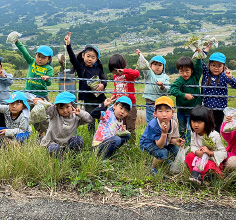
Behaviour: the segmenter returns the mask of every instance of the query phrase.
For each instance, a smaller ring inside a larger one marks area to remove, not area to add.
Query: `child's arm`
[[[102,70],[99,69],[99,79],[101,79],[101,83],[99,84],[98,85],[97,89],[95,90],[100,91],[102,91],[106,88],[107,84],[107,82],[106,81],[102,81],[102,80],[106,80],[105,76]]]
[[[222,123],[220,132],[222,136],[227,142],[228,144],[236,134],[236,130],[229,132],[223,132],[224,128],[226,124],[232,121],[232,116],[226,116],[226,121]]]
[[[126,77],[128,81],[134,80],[134,79],[138,78],[140,73],[139,72],[138,70],[134,70],[129,68],[130,69],[125,69],[123,70],[123,74],[126,74]],[[118,69],[117,71],[119,71]]]
[[[231,71],[226,67],[225,68],[225,74],[227,78],[227,82],[232,88],[236,88],[236,80],[233,76]]]
[[[161,125],[161,136],[159,140],[155,140],[156,145],[161,149],[165,146],[166,140],[167,139],[168,127],[166,123],[164,122],[162,122]]]
[[[32,57],[31,57],[27,50],[19,40],[15,42],[15,44],[22,54],[27,63],[30,64],[34,62],[36,60]]]
[[[195,62],[194,67],[194,73],[197,80],[198,81],[200,81],[201,76],[203,72],[202,61],[201,59],[197,59]]]
[[[0,65],[0,77],[2,78],[1,81],[1,82],[7,86],[11,86],[13,83],[12,75],[7,73],[6,74],[6,70],[5,72],[1,67]]]
[[[165,73],[166,76],[163,82],[159,82],[158,80],[157,85],[160,86],[160,90],[161,88],[160,92],[167,93],[170,91],[170,86],[171,88],[169,80],[169,75],[168,77]],[[163,85],[164,84],[166,85]]]
[[[101,117],[101,113],[102,111],[106,111],[107,110],[107,106],[114,102],[116,100],[114,99],[109,98],[105,100],[104,103],[101,104],[91,112],[91,116],[94,118],[100,119],[99,118]]]
[[[170,141],[170,144],[179,146],[180,147],[184,147],[185,141],[185,140],[180,138],[172,137]]]
[[[91,123],[93,121],[93,117],[87,112],[83,110],[81,110],[78,108],[75,109],[73,106],[73,113],[74,113],[80,118],[79,125],[88,124],[86,123]]]

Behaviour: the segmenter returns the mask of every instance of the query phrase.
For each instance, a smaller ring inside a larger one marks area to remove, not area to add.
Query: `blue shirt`
[[[202,85],[205,86],[209,76],[211,78],[211,82],[209,86],[217,86],[226,87],[224,88],[206,88],[208,87],[202,88],[202,94],[206,95],[210,95],[208,96],[204,96],[203,98],[203,102],[206,107],[213,108],[223,108],[227,107],[228,103],[228,93],[227,84],[231,85],[232,88],[236,88],[236,80],[233,76],[232,79],[230,79],[226,76],[225,72],[223,72],[218,76],[212,75],[209,69],[204,62],[203,60],[202,63],[203,72]],[[211,97],[211,95],[223,95],[226,97]],[[216,84],[218,77],[219,77],[220,77],[218,85],[217,82]]]
[[[144,131],[140,139],[140,145],[142,150],[146,149],[148,147],[153,144],[156,145],[155,141],[160,139],[162,131],[161,130],[160,124],[157,118],[153,118],[148,124]],[[170,141],[172,137],[179,137],[179,133],[177,124],[172,118],[170,121],[170,129],[167,135],[166,143],[165,146],[169,145]]]

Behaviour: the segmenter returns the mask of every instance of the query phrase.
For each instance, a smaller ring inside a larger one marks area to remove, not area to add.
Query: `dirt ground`
[[[151,219],[205,219],[224,219],[231,220],[235,219],[236,213],[236,201],[227,197],[224,201],[219,202],[215,201],[210,201],[201,203],[193,200],[187,203],[178,198],[174,199],[166,198],[165,196],[149,197],[144,195],[139,197],[131,198],[127,200],[121,199],[117,194],[110,192],[103,195],[90,195],[87,197],[83,198],[72,192],[55,192],[35,190],[27,188],[15,191],[9,186],[0,186],[0,219],[12,220],[19,219],[43,219],[87,219],[91,220],[120,219],[132,220]]]

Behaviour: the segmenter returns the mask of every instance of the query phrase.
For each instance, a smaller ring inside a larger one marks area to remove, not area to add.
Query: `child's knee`
[[[60,146],[58,144],[54,143],[50,144],[47,148],[48,151],[51,155],[53,153],[58,154],[60,151]]]
[[[236,156],[233,156],[229,158],[226,163],[226,169],[232,169],[236,170]]]
[[[159,149],[159,148],[153,152],[153,156],[158,159],[161,160],[163,159],[167,159],[168,155],[168,150],[165,148]]]

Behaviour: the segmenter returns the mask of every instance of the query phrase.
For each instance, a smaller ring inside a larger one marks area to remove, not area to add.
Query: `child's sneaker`
[[[200,185],[201,185],[202,181],[202,173],[196,171],[192,171],[191,176],[190,174],[189,180],[197,183]]]

